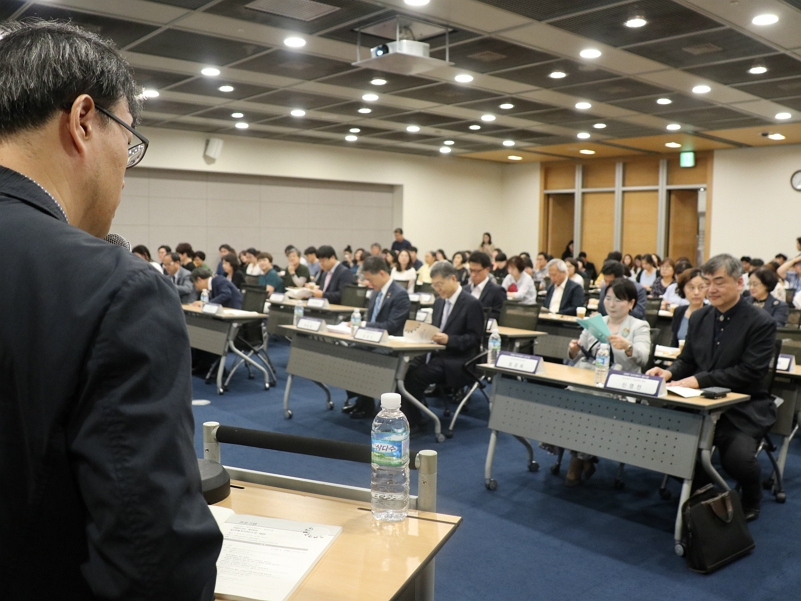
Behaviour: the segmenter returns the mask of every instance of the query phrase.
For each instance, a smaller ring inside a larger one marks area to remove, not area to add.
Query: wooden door
[[[698,190],[669,190],[669,199],[668,242],[668,255],[673,258],[686,257],[694,264],[697,252],[698,223]]]
[[[548,205],[547,221],[548,219],[546,251],[559,258],[569,242],[573,239],[574,229],[574,194],[549,194],[547,199]],[[540,249],[532,249],[532,252],[538,253]]]
[[[658,191],[637,191],[623,192],[622,240],[622,253],[634,255],[646,253],[655,253],[657,249],[658,211]]]
[[[580,250],[586,252],[589,260],[594,263],[599,270],[607,254],[614,249],[614,200],[615,196],[613,192],[597,192],[583,194],[582,217],[581,225],[582,237]]]

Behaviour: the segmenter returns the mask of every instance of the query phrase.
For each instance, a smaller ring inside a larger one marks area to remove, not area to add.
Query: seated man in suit
[[[552,282],[547,291],[543,307],[554,313],[569,315],[576,315],[576,309],[584,304],[584,291],[582,286],[570,280],[566,263],[560,259],[552,259],[547,264],[548,275]]]
[[[678,358],[668,369],[654,368],[646,373],[662,377],[673,385],[698,389],[712,386],[730,388],[733,392],[750,395],[750,400],[727,409],[718,421],[714,435],[714,443],[719,451],[722,466],[742,487],[742,504],[747,520],[758,518],[762,493],[760,466],[755,454],[760,440],[776,419],[776,408],[766,383],[774,351],[777,326],[769,314],[749,303],[741,297],[742,264],[732,255],[716,255],[702,266],[702,275],[707,286],[709,305],[694,311],[690,318],[684,347]],[[696,485],[706,484],[710,479],[700,465],[696,470]]]
[[[180,257],[178,253],[172,252],[164,255],[162,264],[168,279],[173,283],[177,290],[181,304],[190,304],[198,297],[195,288],[190,280],[191,272],[181,266]]]
[[[339,304],[342,296],[342,290],[346,284],[350,284],[354,282],[354,275],[347,267],[339,262],[335,251],[332,246],[324,245],[315,250],[321,270],[317,278],[317,284],[320,288],[312,291],[314,298],[325,298],[332,304]]]
[[[604,282],[600,289],[600,299],[605,298],[606,288],[616,279],[624,277],[625,269],[621,261],[614,260],[607,260],[600,271]],[[647,290],[641,285],[634,280],[635,287],[638,293],[637,302],[630,315],[638,319],[645,319],[645,315],[647,303]],[[606,315],[606,309],[603,302],[599,302],[598,311],[601,315]]]
[[[425,390],[431,384],[439,384],[451,387],[460,387],[469,383],[469,378],[462,368],[464,363],[478,354],[484,329],[484,318],[481,303],[460,286],[456,269],[449,261],[438,261],[431,268],[432,286],[439,295],[434,304],[432,324],[441,329],[432,341],[445,346],[445,350],[416,357],[411,364],[404,381],[407,392],[421,402],[425,402]],[[417,406],[403,398],[401,408],[409,421],[411,434],[420,433],[423,416]]]
[[[479,300],[483,308],[490,308],[490,318],[498,319],[504,302],[506,298],[506,292],[502,286],[498,285],[490,274],[492,263],[490,256],[481,251],[474,251],[468,259],[470,281],[464,285],[464,289]]]
[[[221,305],[226,308],[241,309],[242,307],[243,297],[240,291],[235,287],[233,283],[223,276],[215,276],[209,269],[201,268],[197,268],[191,274],[190,279],[199,293],[205,289],[209,290],[209,302]],[[196,301],[193,304],[200,306],[201,301]]]
[[[370,256],[363,262],[363,272],[365,279],[371,286],[373,291],[367,310],[365,327],[382,329],[392,336],[402,336],[405,323],[409,318],[411,304],[407,290],[392,279],[390,275],[390,270],[385,260],[380,256]],[[358,396],[355,404],[346,404],[343,408],[343,412],[350,413],[350,417],[355,419],[375,416],[375,404],[372,398],[362,395],[358,395],[348,392],[348,398]]]

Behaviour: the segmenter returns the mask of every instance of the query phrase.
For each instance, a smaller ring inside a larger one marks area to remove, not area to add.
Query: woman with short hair
[[[508,299],[517,301],[521,304],[528,305],[536,304],[537,296],[537,292],[532,278],[529,274],[525,272],[525,262],[520,256],[516,255],[508,259],[506,266],[508,270],[508,272],[501,285],[506,290]]]
[[[789,315],[789,307],[786,303],[775,298],[771,293],[778,284],[778,276],[771,270],[765,267],[761,267],[751,272],[748,280],[750,296],[746,297],[746,301],[754,305],[767,311],[776,322],[778,328],[786,325]]]

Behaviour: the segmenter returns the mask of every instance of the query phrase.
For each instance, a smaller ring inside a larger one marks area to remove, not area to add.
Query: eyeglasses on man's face
[[[128,157],[126,168],[127,170],[139,164],[143,158],[149,145],[149,140],[111,112],[101,107],[96,106],[97,110],[105,115],[129,131],[133,136],[128,146]]]

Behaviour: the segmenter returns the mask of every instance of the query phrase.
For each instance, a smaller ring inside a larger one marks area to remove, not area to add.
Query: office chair
[[[796,293],[796,289],[794,288],[787,288],[786,287],[785,292],[786,297],[785,301],[791,308],[793,305],[793,300]]]
[[[240,328],[234,343],[239,349],[246,353],[248,357],[257,357],[266,366],[270,379],[269,386],[273,386],[277,383],[276,370],[267,352],[269,336],[264,320],[256,323],[245,323]],[[244,285],[243,290],[243,301],[242,310],[263,313],[267,294],[266,289],[260,286],[254,286]],[[235,372],[244,363],[248,372],[248,379],[254,378],[250,364],[240,357],[234,365],[224,383],[226,389]]]
[[[368,303],[367,294],[369,288],[353,284],[348,284],[343,287],[340,303],[341,305],[350,307],[363,308],[367,307]]]
[[[421,305],[420,301],[410,301],[410,305],[409,320],[416,320],[417,316],[417,313],[420,309]]]
[[[790,327],[783,327],[781,328],[777,328],[776,336],[777,340],[790,340],[801,343],[801,329],[794,328]]]
[[[801,309],[790,308],[788,318],[785,328],[791,328],[798,329],[801,325]]]
[[[504,301],[501,312],[498,319],[498,326],[515,328],[534,331],[537,328],[538,320],[541,310],[541,305],[524,305],[517,303],[508,301]],[[522,353],[526,350],[533,350],[534,344],[534,339],[520,349]]]

